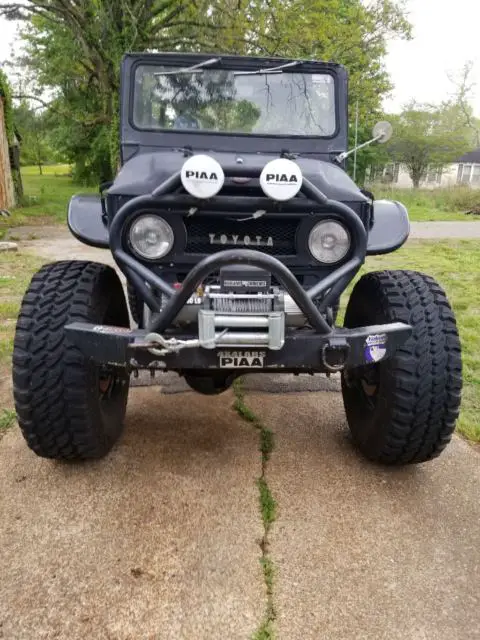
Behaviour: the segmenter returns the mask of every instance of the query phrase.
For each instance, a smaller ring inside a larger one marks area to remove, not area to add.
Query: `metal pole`
[[[357,99],[356,105],[355,128],[355,140],[354,145],[355,149],[354,156],[354,160],[353,179],[355,183],[356,181],[357,165],[357,154],[358,148],[357,150],[358,142],[358,136],[359,114],[359,102]]]

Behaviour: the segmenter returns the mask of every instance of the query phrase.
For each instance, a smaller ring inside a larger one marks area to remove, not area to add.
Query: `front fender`
[[[90,246],[101,248],[109,248],[109,236],[107,227],[104,222],[102,214],[102,209],[100,196],[91,194],[86,195],[76,195],[71,198],[68,209],[68,225],[71,232],[81,242]]]
[[[404,205],[395,201],[379,200],[374,202],[374,223],[369,232],[367,248],[367,255],[371,255],[388,253],[394,251],[403,245],[408,238],[410,230],[410,224],[407,210]]]

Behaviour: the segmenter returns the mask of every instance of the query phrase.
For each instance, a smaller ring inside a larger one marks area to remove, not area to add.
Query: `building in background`
[[[456,162],[441,168],[433,168],[428,172],[426,177],[420,184],[420,188],[428,188],[451,187],[457,185],[466,185],[476,188],[480,188],[480,148],[462,155]],[[379,183],[388,184],[400,188],[413,188],[413,184],[406,167],[399,163],[390,163],[382,167],[370,167],[367,171],[367,179],[368,183]]]

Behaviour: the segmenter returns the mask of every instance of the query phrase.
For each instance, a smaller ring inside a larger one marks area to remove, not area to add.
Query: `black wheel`
[[[97,365],[83,357],[81,352],[66,337],[64,325],[77,321],[129,327],[129,320],[125,298],[120,281],[114,270],[108,266],[90,262],[66,261],[43,266],[34,276],[24,297],[16,327],[13,356],[13,380],[14,396],[19,425],[30,448],[39,456],[58,459],[76,459],[99,458],[106,455],[121,435],[128,397],[129,377],[126,370]]]
[[[439,455],[450,441],[459,412],[462,384],[460,343],[454,316],[443,289],[430,277],[416,272],[404,271],[382,271],[368,274],[362,277],[354,288],[346,310],[345,327],[365,326],[400,321],[413,326],[413,334],[391,359],[344,371],[342,378],[343,397],[348,423],[354,439],[360,449],[368,458],[381,463],[394,465],[425,462]]]

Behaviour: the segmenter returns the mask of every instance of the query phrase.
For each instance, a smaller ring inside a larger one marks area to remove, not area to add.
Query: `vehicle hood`
[[[144,195],[150,193],[170,176],[180,170],[186,159],[183,150],[169,150],[161,151],[157,150],[136,155],[128,160],[121,169],[108,193],[112,195],[135,196]],[[328,161],[315,158],[298,157],[294,160],[300,167],[304,176],[322,191],[329,198],[345,202],[362,201],[368,201],[367,197],[362,194],[360,190],[342,168]],[[233,166],[241,160],[241,166],[255,168],[260,172],[266,164],[279,155],[261,154],[243,154],[220,152],[204,152],[214,158],[223,166]]]

